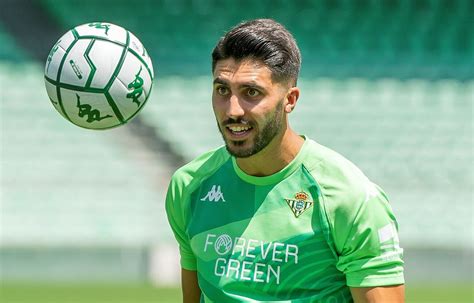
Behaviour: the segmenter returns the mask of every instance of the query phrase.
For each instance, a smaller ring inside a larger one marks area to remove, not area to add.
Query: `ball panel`
[[[54,85],[45,80],[45,84],[47,93],[51,102],[56,110],[64,117],[66,118],[60,106],[57,94],[57,87]]]
[[[88,56],[90,60],[95,68],[95,73],[92,79],[91,87],[98,88],[104,88],[110,80],[120,60],[123,51],[123,47],[106,41],[96,40]]]
[[[130,36],[130,41],[129,45],[130,49],[134,51],[138,56],[144,60],[151,73],[151,77],[154,78],[154,73],[152,63],[148,53],[143,45],[140,41],[133,33],[129,32]]]
[[[92,69],[92,65],[88,61],[85,55],[92,49],[88,46],[93,46],[94,40],[86,39],[82,40],[79,40],[66,55],[66,59],[63,66],[61,71],[60,82],[63,83],[84,87],[85,87]]]
[[[55,43],[50,52],[47,59],[45,67],[45,75],[51,79],[56,80],[59,67],[60,63],[68,48],[75,39],[71,31],[69,31],[64,35]]]
[[[110,106],[104,94],[96,93],[77,92],[75,91],[65,89],[61,89],[61,97],[63,101],[63,106],[70,121],[75,124],[84,128],[95,129],[106,129],[121,125],[121,123]]]
[[[126,40],[127,35],[126,30],[119,26],[110,23],[104,22],[92,22],[78,26],[75,28],[78,33],[80,37],[87,36],[99,37],[104,39],[118,42],[122,44],[126,44],[127,38]]]
[[[66,53],[67,52],[57,45],[56,44],[51,51],[46,64],[45,69],[45,76],[53,80],[56,80],[58,71],[62,60]]]
[[[133,90],[129,91],[125,85],[117,78],[112,85],[111,90],[115,94],[110,94],[115,103],[119,109],[122,114],[123,112],[123,117],[122,121],[125,123],[129,121],[141,111],[145,105],[149,96],[149,92],[144,89],[141,91],[141,95],[136,102],[129,102],[125,101],[123,97],[130,93],[134,94]]]
[[[123,115],[125,120],[127,120],[139,111],[146,101],[151,90],[152,80],[143,63],[131,54],[127,54],[123,66],[109,91]]]

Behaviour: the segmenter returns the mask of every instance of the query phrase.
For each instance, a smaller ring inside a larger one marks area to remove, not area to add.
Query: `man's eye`
[[[220,86],[216,88],[216,92],[220,95],[224,96],[228,94],[228,88],[221,86]]]
[[[248,88],[247,95],[251,97],[256,97],[260,95],[260,92],[258,90],[250,88],[249,90]]]

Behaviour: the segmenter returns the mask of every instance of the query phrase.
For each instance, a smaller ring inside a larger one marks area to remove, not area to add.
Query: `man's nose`
[[[231,118],[235,119],[243,116],[244,114],[244,110],[241,105],[239,99],[236,95],[232,95],[229,100],[226,115],[230,118]]]

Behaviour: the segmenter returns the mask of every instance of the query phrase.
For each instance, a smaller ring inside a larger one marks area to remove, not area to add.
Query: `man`
[[[300,52],[291,34],[280,23],[267,19],[261,19],[239,24],[220,39],[212,54],[213,89],[212,102],[218,126],[226,146],[203,155],[178,170],[171,180],[166,201],[166,208],[170,224],[179,243],[181,257],[183,298],[184,302],[306,302],[404,302],[402,250],[399,246],[396,221],[384,193],[350,162],[338,154],[308,138],[297,134],[289,127],[288,116],[295,108],[300,92],[296,86],[300,65]]]

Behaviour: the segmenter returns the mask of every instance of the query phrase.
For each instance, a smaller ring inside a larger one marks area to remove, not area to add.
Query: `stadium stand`
[[[60,117],[48,103],[43,81],[42,69],[36,65],[4,64],[0,64],[0,84],[16,89],[1,90],[0,110],[2,114],[1,130],[2,134],[1,158],[2,176],[2,197],[1,210],[2,218],[1,241],[2,245],[24,246],[37,245],[117,245],[143,245],[157,242],[168,235],[160,224],[164,219],[163,199],[171,169],[167,167],[165,160],[153,167],[148,166],[155,161],[139,140],[129,133],[128,127],[104,132],[96,132],[79,129]]]
[[[338,1],[316,0],[279,1],[269,0],[256,1],[248,0],[239,1],[173,0],[145,0],[140,2],[140,9],[133,10],[128,1],[72,0],[68,1],[42,0],[43,4],[65,29],[79,24],[95,21],[107,21],[124,26],[139,35],[152,56],[160,61],[157,67],[158,75],[177,75],[188,76],[209,74],[209,54],[215,42],[227,28],[242,20],[260,17],[271,17],[287,25],[299,42],[304,60],[302,75],[306,77],[333,77],[342,78],[353,77],[378,78],[383,77],[441,79],[447,78],[468,79],[474,76],[473,63],[474,37],[468,32],[472,25],[472,13],[474,9],[474,2],[467,0],[452,1],[446,0],[416,1]]]

